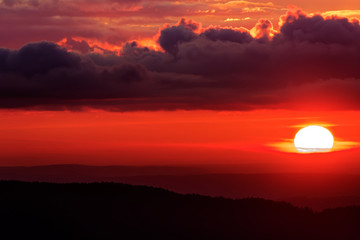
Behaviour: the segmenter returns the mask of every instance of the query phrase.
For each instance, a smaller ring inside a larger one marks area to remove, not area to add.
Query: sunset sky
[[[25,166],[57,164],[118,165],[241,165],[244,172],[336,172],[360,173],[360,55],[360,2],[356,0],[331,1],[317,0],[239,1],[205,0],[170,1],[163,0],[1,0],[0,5],[0,151],[0,166]],[[299,129],[313,123],[327,128],[334,134],[335,144],[332,152],[307,154],[298,153],[293,145],[293,138]]]

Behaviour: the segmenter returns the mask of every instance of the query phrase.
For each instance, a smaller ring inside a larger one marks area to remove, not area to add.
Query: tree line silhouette
[[[135,186],[117,183],[70,183],[66,184],[8,181],[0,181],[0,235],[7,239],[159,239],[191,239],[227,240],[238,239],[290,239],[294,240],[329,239],[360,239],[360,207],[348,207],[333,209],[328,209],[322,212],[314,212],[308,208],[298,208],[284,202],[277,202],[258,198],[230,199],[197,195],[183,195],[157,188],[141,186]]]

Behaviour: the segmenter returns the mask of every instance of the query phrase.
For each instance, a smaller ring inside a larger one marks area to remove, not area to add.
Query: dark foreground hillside
[[[342,208],[315,213],[309,210],[296,208],[286,203],[275,202],[261,199],[251,199],[233,200],[221,198],[214,198],[196,195],[181,195],[164,190],[147,187],[107,183],[72,184],[36,183],[2,181],[0,185],[0,233],[3,239],[155,239],[159,240],[186,239],[219,239],[223,240],[240,239],[308,239],[360,239],[360,207],[354,207]]]

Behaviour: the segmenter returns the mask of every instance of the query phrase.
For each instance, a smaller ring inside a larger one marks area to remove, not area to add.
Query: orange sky
[[[327,126],[333,133],[337,142],[344,141],[356,143],[360,141],[359,131],[360,126],[357,120],[360,116],[360,112],[354,111],[332,112],[311,112],[280,110],[261,110],[240,112],[206,111],[187,111],[131,112],[123,113],[99,111],[76,112],[58,111],[12,111],[2,110],[0,120],[0,165],[35,165],[73,163],[96,165],[173,165],[214,164],[248,164],[257,166],[251,170],[244,168],[244,171],[301,172],[360,172],[360,163],[356,160],[360,152],[356,145],[352,145],[349,149],[327,153],[309,154],[301,154],[290,152],[286,152],[272,145],[292,139],[303,124],[318,124]]]
[[[0,38],[0,47],[18,48],[29,42],[40,41],[44,40],[58,42],[65,38],[87,39],[91,43],[104,46],[118,46],[127,41],[133,40],[152,39],[158,30],[166,23],[173,25],[182,17],[189,18],[202,23],[205,28],[211,25],[216,25],[232,27],[245,27],[251,30],[260,18],[269,19],[278,29],[278,18],[287,11],[289,5],[295,5],[310,13],[324,13],[329,11],[348,17],[360,17],[360,2],[356,0],[330,1],[318,0],[285,0],[263,1],[259,0],[249,1],[205,0],[187,0],[183,1],[165,0],[122,0],[118,1],[108,0],[101,1],[93,0],[79,0],[75,1],[69,0],[19,0],[15,1],[0,1],[0,31],[7,31],[7,38]]]

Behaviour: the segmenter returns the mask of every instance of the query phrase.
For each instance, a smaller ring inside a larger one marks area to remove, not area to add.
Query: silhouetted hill
[[[277,200],[284,200],[298,206],[308,206],[316,210],[321,210],[325,208],[353,205],[360,205],[360,175],[333,174],[308,174],[304,173],[288,174],[214,174],[215,168],[209,168],[198,166],[194,167],[144,166],[93,166],[71,165],[54,165],[52,166],[24,167],[0,167],[0,180],[40,181],[61,183],[70,182],[118,182],[137,185],[142,185],[153,186],[163,188],[180,193],[194,193],[212,196],[221,196],[231,198],[237,198],[256,197]],[[219,171],[230,171],[224,167],[219,167]]]
[[[215,198],[197,195],[183,195],[156,188],[110,183],[72,184],[37,183],[2,181],[0,185],[0,228],[2,239],[158,239],[174,239],[217,239],[221,240],[244,239],[290,239],[294,240],[331,239],[360,239],[360,207],[354,207],[329,210],[319,213],[315,213],[308,209],[302,209],[294,207],[286,203],[253,198],[238,200]]]

